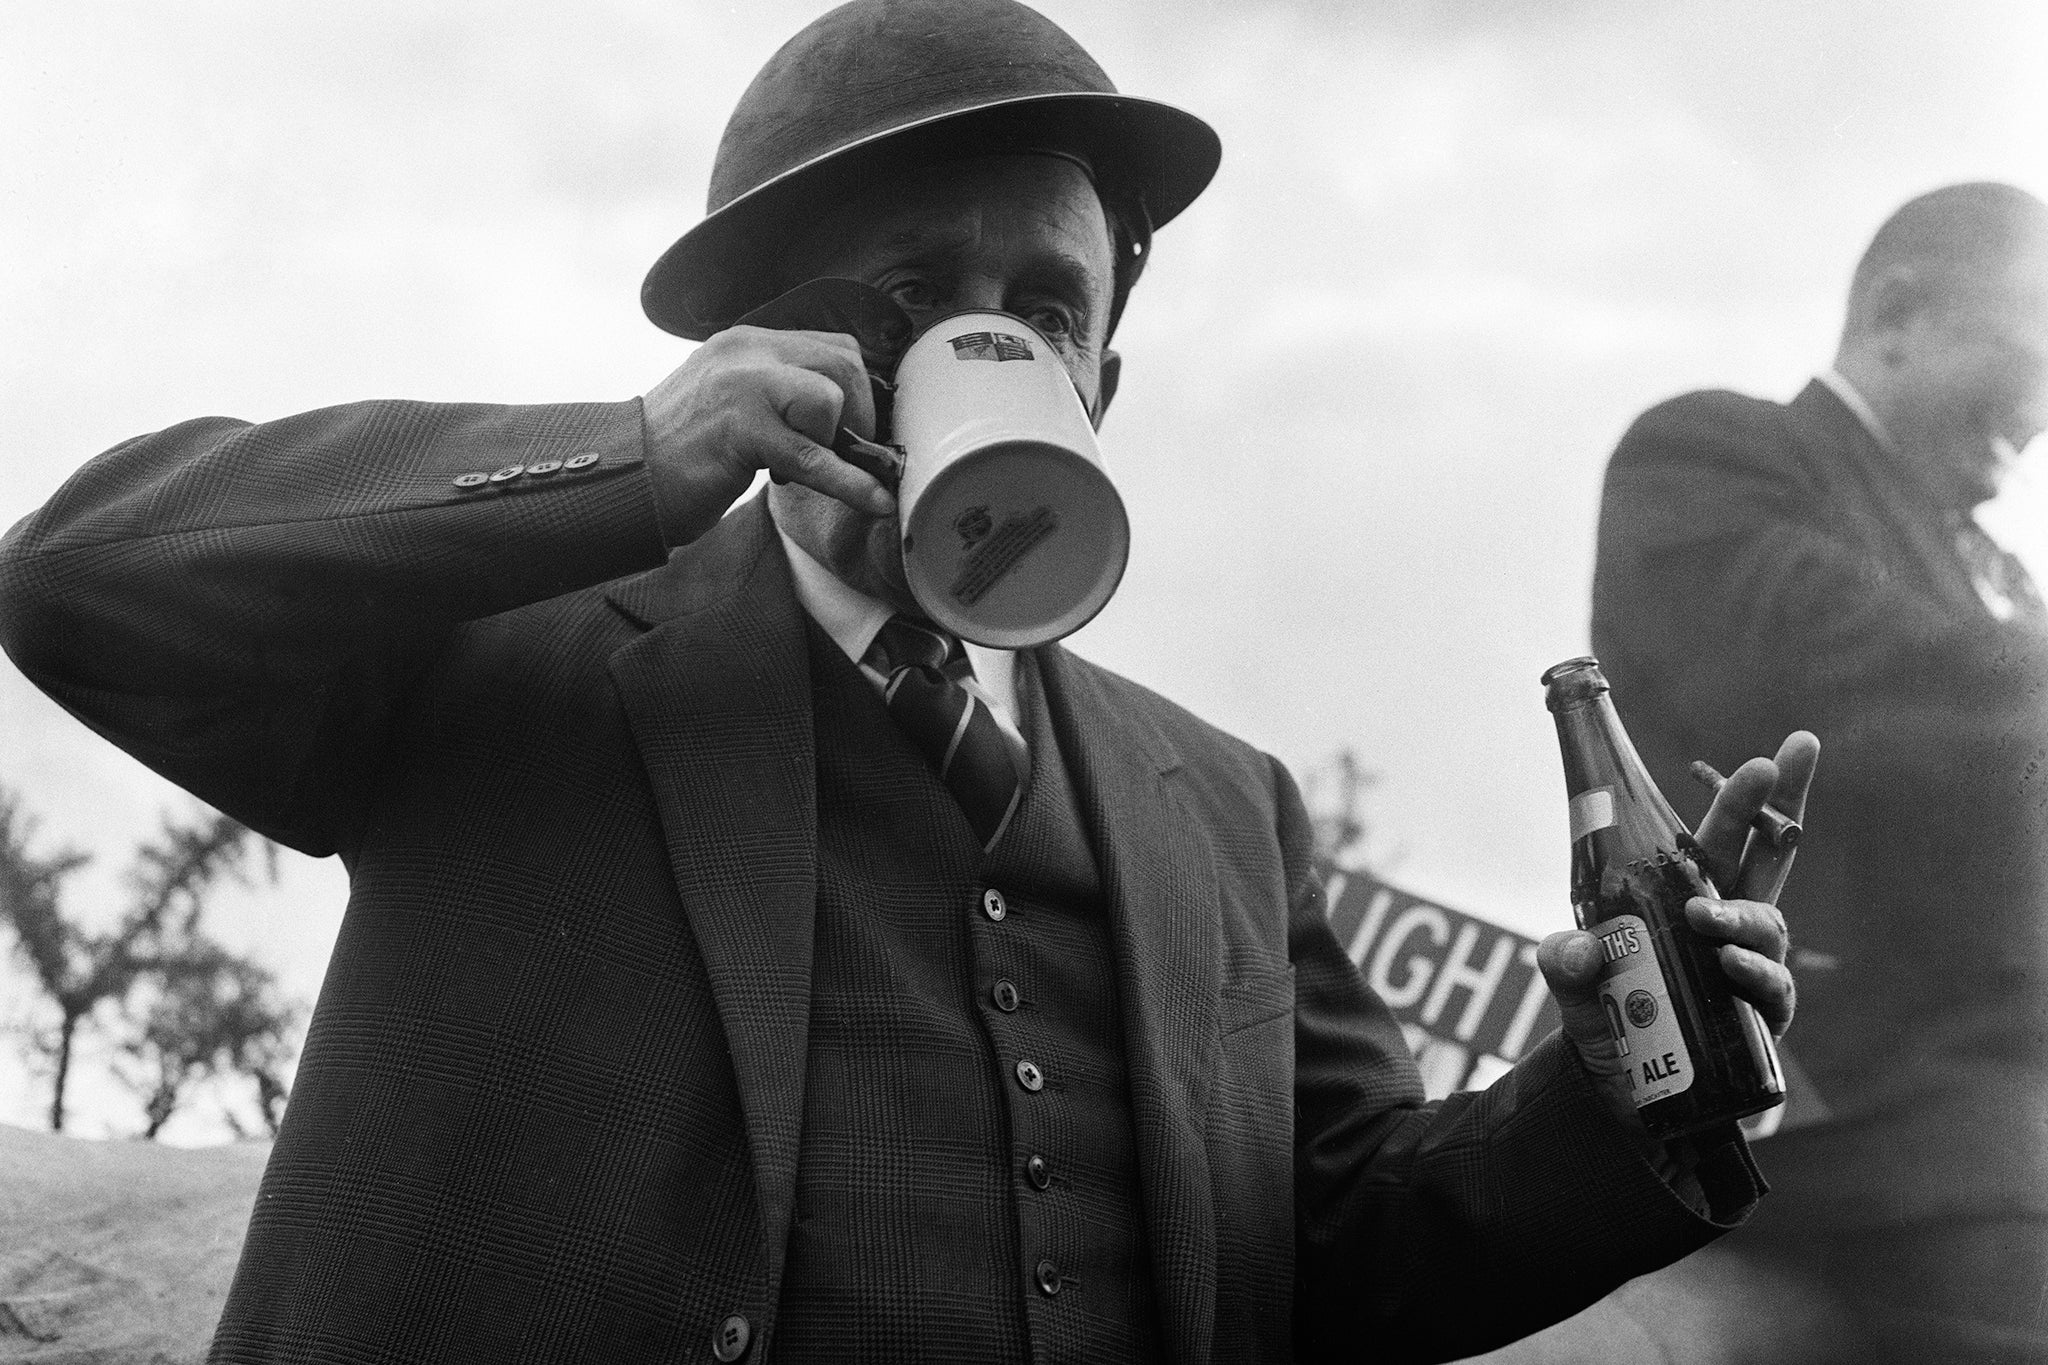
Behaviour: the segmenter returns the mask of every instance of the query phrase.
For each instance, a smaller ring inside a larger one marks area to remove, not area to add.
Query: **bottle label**
[[[1603,786],[1582,792],[1570,798],[1568,807],[1570,838],[1574,843],[1594,831],[1610,827],[1616,823],[1615,806],[1611,788]]]
[[[1693,1065],[1646,923],[1635,915],[1618,915],[1601,923],[1594,930],[1601,942],[1604,958],[1603,974],[1598,989],[1627,1077],[1632,1100],[1636,1108],[1684,1092],[1693,1083]]]

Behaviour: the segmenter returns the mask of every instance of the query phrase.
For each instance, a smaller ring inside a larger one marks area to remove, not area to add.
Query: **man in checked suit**
[[[1691,759],[1734,760],[1779,726],[1811,727],[1830,747],[1815,795],[1827,818],[1803,844],[1801,873],[1785,902],[1802,983],[1802,1026],[1784,1054],[1792,1089],[1780,1131],[1758,1145],[1776,1189],[1768,1208],[1709,1261],[1739,1261],[1789,1302],[1791,1317],[1758,1314],[1753,1295],[1731,1304],[1732,1360],[2048,1361],[2048,704],[2048,620],[2026,572],[1979,529],[1971,512],[1995,493],[2017,450],[2048,426],[2048,207],[2015,187],[1977,182],[1941,188],[1906,203],[1879,230],[1855,271],[1836,363],[1786,406],[1723,392],[1692,393],[1651,409],[1625,435],[1607,475],[1594,594],[1593,636],[1650,770],[1676,796]]]
[[[145,761],[274,838],[349,865],[351,900],[213,1354],[222,1361],[1243,1361],[1456,1356],[1519,1336],[1740,1222],[1762,1188],[1738,1136],[1653,1144],[1615,1093],[1589,935],[1559,935],[1543,958],[1571,1026],[1488,1091],[1426,1106],[1398,1030],[1330,937],[1296,790],[1276,762],[1059,647],[914,657],[891,492],[827,448],[842,426],[868,436],[876,414],[855,338],[732,324],[792,283],[839,275],[884,292],[918,324],[967,306],[1015,313],[1057,349],[1085,407],[1099,421],[1119,375],[1106,343],[1152,234],[1202,190],[1218,161],[1214,133],[1178,109],[1119,95],[1073,39],[1013,0],[856,0],[801,31],[757,76],[725,131],[705,219],[656,264],[642,300],[656,323],[704,344],[640,401],[524,408],[367,402],[259,425],[208,417],[132,441],[94,460],[5,543],[0,640],[53,696]],[[1739,986],[1780,1030],[1793,1010],[1771,855],[1737,868],[1747,820],[1767,798],[1798,809],[1813,751],[1802,740],[1744,767],[1700,833],[1723,887],[1754,898],[1693,904]],[[986,774],[1017,758],[1021,800],[993,821],[941,777],[898,716],[898,675],[1001,723]],[[729,511],[760,469],[782,481]]]

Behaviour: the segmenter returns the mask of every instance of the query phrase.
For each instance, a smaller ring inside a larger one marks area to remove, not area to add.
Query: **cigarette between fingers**
[[[1777,849],[1791,849],[1797,845],[1803,832],[1800,824],[1769,805],[1765,805],[1751,818],[1750,825]],[[1704,760],[1694,760],[1689,770],[1694,779],[1717,795],[1728,780]]]

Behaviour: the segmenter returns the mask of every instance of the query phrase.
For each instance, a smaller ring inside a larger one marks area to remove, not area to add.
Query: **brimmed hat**
[[[774,271],[793,231],[881,173],[962,156],[1050,150],[1081,161],[1131,237],[1117,268],[1121,290],[1134,278],[1153,229],[1175,216],[1207,186],[1220,159],[1220,141],[1206,122],[1167,104],[1120,95],[1101,68],[1061,28],[1015,0],[851,0],[808,25],[772,56],[742,96],[722,136],[711,176],[706,218],[662,254],[642,285],[642,308],[660,328],[701,341],[775,293]]]

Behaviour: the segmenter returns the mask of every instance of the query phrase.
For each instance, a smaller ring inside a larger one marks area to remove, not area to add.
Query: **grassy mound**
[[[193,1150],[122,1141],[94,1142],[0,1126],[0,1277],[0,1361],[32,1361],[44,1365],[181,1365],[201,1361],[227,1292],[269,1145],[254,1143]]]

